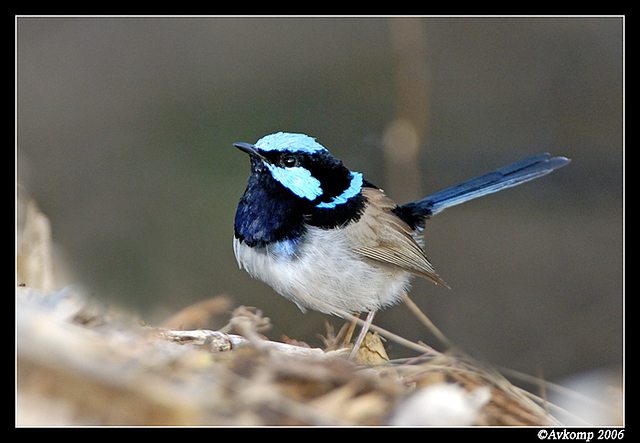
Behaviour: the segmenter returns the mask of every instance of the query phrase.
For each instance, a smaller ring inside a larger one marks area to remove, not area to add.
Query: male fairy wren
[[[569,160],[562,157],[551,158],[548,153],[533,156],[411,203],[398,205],[385,195],[384,191],[366,180],[361,173],[351,171],[313,138],[303,134],[278,132],[264,137],[254,144],[236,143],[235,147],[250,155],[251,172],[246,189],[239,202],[235,218],[234,252],[239,265],[255,278],[262,280],[283,296],[291,300],[303,311],[307,308],[335,315],[333,308],[352,313],[368,312],[365,324],[352,350],[352,357],[357,350],[376,311],[399,302],[414,276],[420,276],[447,287],[435,271],[422,249],[420,235],[427,219],[448,207],[538,178],[567,164]]]

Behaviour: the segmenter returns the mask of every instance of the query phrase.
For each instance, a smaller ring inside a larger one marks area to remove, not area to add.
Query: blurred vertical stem
[[[400,203],[416,200],[421,197],[419,162],[419,154],[427,142],[429,118],[429,73],[427,61],[427,43],[423,19],[415,17],[398,17],[389,19],[390,37],[395,60],[396,80],[396,118],[387,126],[383,139],[383,147],[385,162],[385,174],[386,190],[389,195]]]

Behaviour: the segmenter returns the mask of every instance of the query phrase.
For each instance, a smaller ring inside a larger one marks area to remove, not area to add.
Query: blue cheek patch
[[[321,186],[321,182],[311,175],[307,169],[300,167],[284,168],[265,162],[266,167],[270,170],[273,178],[299,197],[312,201],[323,194]]]
[[[346,203],[349,199],[357,195],[361,191],[363,184],[363,177],[361,173],[356,172],[352,172],[352,179],[349,186],[343,193],[338,196],[332,198],[331,202],[322,202],[315,206],[321,208],[325,208],[330,209],[335,207],[338,205]]]
[[[320,181],[313,177],[307,169],[301,167],[283,168],[266,162],[264,163],[271,173],[273,178],[299,197],[312,201],[323,194]],[[352,172],[352,178],[349,187],[340,195],[332,198],[330,202],[321,202],[315,206],[323,209],[329,209],[334,208],[338,205],[346,203],[349,199],[357,195],[361,191],[363,184],[363,174],[356,172]]]

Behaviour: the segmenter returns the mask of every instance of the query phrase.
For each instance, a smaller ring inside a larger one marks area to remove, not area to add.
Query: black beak
[[[255,146],[251,144],[247,143],[234,143],[234,146],[244,152],[252,156],[255,156],[262,157],[261,155]]]

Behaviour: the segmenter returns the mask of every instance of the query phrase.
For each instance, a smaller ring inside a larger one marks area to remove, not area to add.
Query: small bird
[[[235,218],[233,247],[238,264],[252,276],[270,285],[275,291],[292,301],[304,312],[307,308],[336,315],[335,309],[357,314],[367,312],[365,323],[352,349],[350,359],[355,355],[377,311],[399,302],[414,276],[420,276],[442,286],[449,287],[435,271],[422,248],[421,234],[427,219],[449,207],[538,178],[567,164],[570,160],[545,154],[530,157],[414,202],[398,205],[385,195],[384,191],[366,180],[361,173],[351,171],[313,138],[303,134],[279,132],[262,137],[256,144],[238,143],[233,145],[250,156],[251,171],[246,189],[239,202]]]

